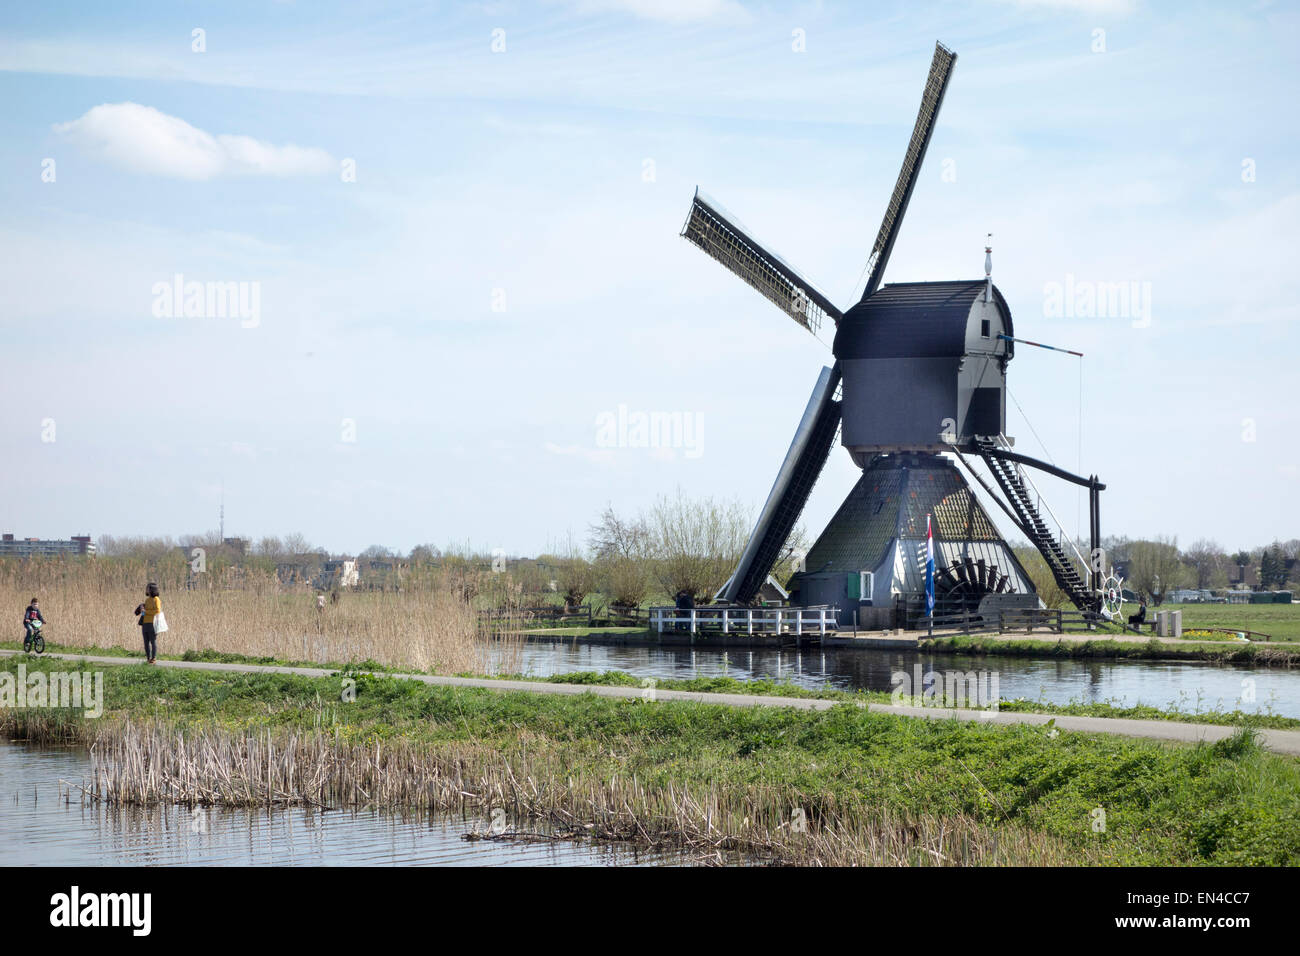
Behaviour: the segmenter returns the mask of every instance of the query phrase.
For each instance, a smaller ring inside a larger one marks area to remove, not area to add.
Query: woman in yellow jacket
[[[135,613],[140,616],[139,621],[141,628],[147,664],[156,664],[157,642],[154,624],[157,615],[161,613],[162,608],[157,584],[152,582],[147,585],[145,601],[136,608]]]

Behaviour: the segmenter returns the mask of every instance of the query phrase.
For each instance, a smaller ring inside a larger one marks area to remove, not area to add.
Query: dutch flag
[[[934,579],[934,556],[933,537],[931,525],[931,515],[927,515],[927,545],[926,568],[926,600],[927,616],[932,618],[935,604]]]

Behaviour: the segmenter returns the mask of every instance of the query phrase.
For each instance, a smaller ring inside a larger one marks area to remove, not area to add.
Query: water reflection
[[[0,743],[0,860],[6,865],[86,865],[169,866],[204,865],[346,866],[365,865],[439,866],[443,865],[508,866],[674,865],[692,862],[682,855],[645,852],[621,845],[564,842],[526,843],[462,840],[465,832],[487,830],[488,821],[443,814],[421,819],[382,812],[320,812],[303,808],[277,811],[191,809],[169,805],[144,808],[113,807],[82,801],[74,784],[84,784],[92,769],[85,751],[70,749],[40,749]]]
[[[640,677],[673,678],[728,676],[738,679],[771,678],[810,688],[892,690],[892,673],[911,670],[918,662],[924,670],[990,670],[998,673],[999,694],[1008,699],[1020,697],[1060,704],[1072,701],[1177,707],[1182,710],[1238,710],[1300,717],[1300,672],[1286,669],[1237,667],[1195,662],[1108,661],[1093,659],[1042,659],[932,655],[909,651],[838,648],[787,650],[683,647],[651,648],[534,641],[522,650],[522,672],[535,677],[582,670],[621,670]]]

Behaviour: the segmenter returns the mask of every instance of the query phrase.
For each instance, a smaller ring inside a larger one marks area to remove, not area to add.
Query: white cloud
[[[187,180],[207,180],[224,176],[251,175],[280,176],[310,175],[331,171],[338,164],[322,149],[293,146],[276,146],[242,135],[214,135],[151,107],[129,102],[96,106],[72,122],[55,124],[54,131],[86,151],[117,166],[134,172]]]

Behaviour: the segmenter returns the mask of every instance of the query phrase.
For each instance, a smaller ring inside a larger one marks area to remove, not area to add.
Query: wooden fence
[[[553,605],[548,606],[492,609],[480,611],[478,615],[480,621],[490,626],[496,624],[500,625],[509,624],[519,625],[540,624],[562,624],[567,623],[592,625],[592,610],[589,603],[575,608],[569,608]]]

